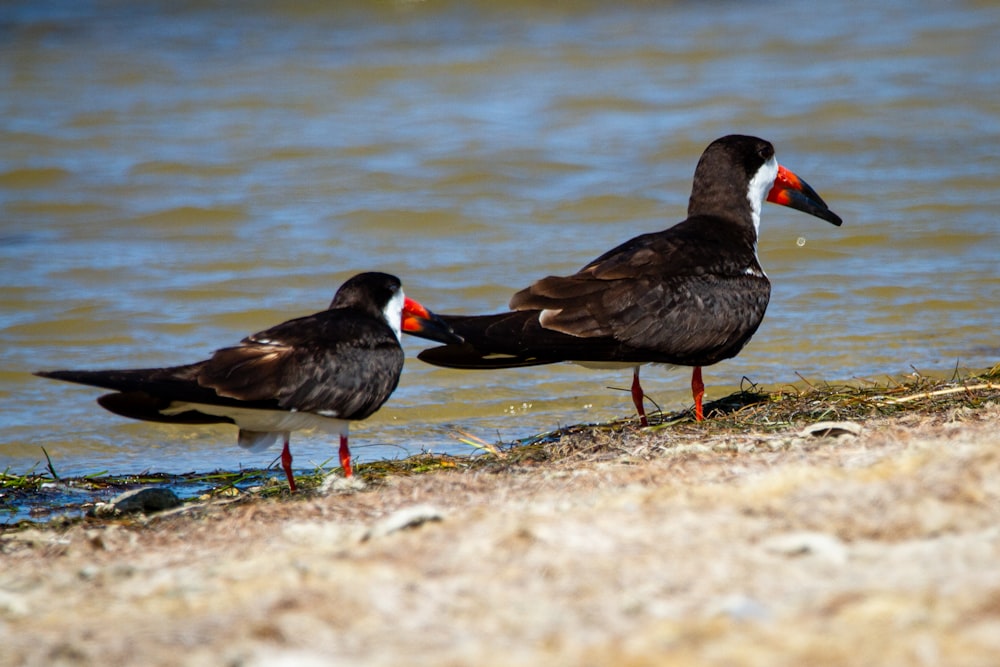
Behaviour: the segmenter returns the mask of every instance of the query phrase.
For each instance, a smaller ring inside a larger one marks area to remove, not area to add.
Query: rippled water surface
[[[683,218],[695,162],[710,140],[733,131],[760,135],[775,142],[781,162],[808,180],[846,221],[841,229],[789,209],[765,207],[759,255],[775,286],[765,323],[741,356],[706,369],[709,398],[720,397],[748,378],[772,388],[798,378],[835,381],[987,367],[999,361],[1000,231],[1000,8],[988,2],[785,2],[564,3],[409,2],[23,2],[0,6],[0,339],[4,362],[0,371],[0,467],[26,472],[48,452],[60,473],[180,471],[267,465],[273,456],[238,450],[233,427],[187,429],[122,420],[96,407],[99,390],[33,378],[32,369],[154,366],[189,362],[275,323],[324,308],[340,282],[360,270],[381,269],[401,275],[409,294],[442,313],[503,310],[511,293],[544,275],[569,272],[633,235],[663,228]],[[436,369],[414,359],[421,342],[410,339],[401,387],[378,415],[353,429],[354,452],[362,459],[393,457],[421,449],[468,451],[449,434],[452,425],[488,440],[517,438],[565,424],[629,415],[628,373],[555,366],[484,374]],[[684,408],[690,401],[686,369],[647,368],[645,388],[665,409]],[[292,439],[297,464],[307,468],[335,454],[328,436],[300,433]]]

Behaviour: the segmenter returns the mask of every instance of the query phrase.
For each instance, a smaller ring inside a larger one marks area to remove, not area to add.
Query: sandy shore
[[[5,532],[0,538],[0,663],[7,665],[769,665],[996,665],[1000,659],[1000,405],[867,421],[861,435],[819,438],[786,433],[716,434],[708,426],[619,434],[586,456],[492,471],[454,470],[390,479],[359,492],[272,500],[249,499],[207,504],[167,516]]]

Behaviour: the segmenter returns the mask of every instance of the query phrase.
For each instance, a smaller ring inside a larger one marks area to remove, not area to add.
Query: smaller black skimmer
[[[349,421],[365,419],[378,410],[396,388],[405,359],[400,343],[401,331],[445,343],[462,341],[439,318],[415,301],[405,297],[398,278],[389,274],[370,272],[356,275],[342,284],[327,310],[292,320],[244,338],[239,345],[218,350],[207,360],[188,365],[163,368],[118,370],[66,370],[35,373],[40,376],[115,390],[97,399],[100,405],[113,413],[140,420],[181,424],[233,423],[239,428],[238,445],[259,452],[283,440],[282,465],[292,492],[296,490],[289,445],[290,431],[313,428],[340,435],[340,460],[346,478],[353,476],[348,441]]]
[[[643,426],[648,424],[643,405],[644,394],[639,381],[639,366],[646,363],[693,366],[692,387],[696,420],[702,420],[704,387],[700,368],[735,356],[758,329],[769,301],[770,284],[756,256],[761,208],[765,200],[803,211],[839,226],[842,221],[810,186],[776,161],[773,144],[757,137],[730,135],[710,143],[696,166],[687,219],[663,231],[638,236],[598,257],[570,277],[545,277],[511,297],[510,312],[480,316],[440,316],[466,342],[423,350],[417,357],[434,365],[464,369],[497,369],[569,361],[590,367],[633,367],[632,399]]]

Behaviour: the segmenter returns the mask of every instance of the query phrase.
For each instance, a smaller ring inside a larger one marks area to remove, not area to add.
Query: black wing
[[[100,404],[111,411],[131,418],[176,423],[228,422],[232,420],[193,411],[168,416],[159,412],[176,402],[197,403],[255,409],[277,409],[315,412],[347,419],[363,419],[378,409],[396,388],[403,363],[403,353],[393,332],[385,323],[347,309],[337,309],[293,320],[245,338],[240,345],[219,350],[209,360],[185,366],[146,369],[38,372],[40,376],[110,389],[120,392],[100,397]]]
[[[514,295],[510,303],[513,313],[474,317],[441,316],[467,342],[463,345],[450,345],[423,351],[418,357],[428,363],[463,368],[495,368],[565,361],[659,362],[686,365],[708,365],[735,355],[758,328],[769,300],[770,284],[757,263],[752,236],[724,220],[695,217],[665,231],[638,236],[599,257],[570,277],[546,277]]]
[[[333,310],[290,321],[248,337],[238,346],[218,350],[202,367],[198,376],[198,384],[213,390],[218,396],[253,403],[272,400],[282,409],[321,413],[346,419],[363,419],[377,410],[389,397],[397,385],[403,364],[404,354],[394,333],[385,323],[348,310]]]

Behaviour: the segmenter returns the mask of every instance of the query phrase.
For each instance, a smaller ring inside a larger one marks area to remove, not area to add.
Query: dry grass
[[[701,442],[708,437],[713,438],[713,446],[725,448],[729,437],[745,442],[744,436],[796,432],[810,424],[828,421],[866,421],[895,416],[909,417],[944,415],[955,409],[978,409],[986,404],[1000,400],[1000,364],[988,372],[964,378],[938,379],[915,375],[903,384],[888,378],[884,384],[872,381],[859,381],[852,385],[808,385],[803,388],[790,387],[774,392],[765,392],[754,386],[705,405],[706,422],[694,422],[689,411],[651,414],[649,428],[639,429],[635,418],[600,424],[575,425],[505,445],[499,445],[499,453],[479,459],[475,464],[489,466],[496,463],[559,461],[569,458],[585,460],[589,457],[666,455],[702,448]]]
[[[627,422],[569,429],[469,460],[424,456],[400,463],[362,465],[369,488],[353,493],[267,497],[245,493],[145,519],[87,520],[66,526],[27,527],[0,535],[0,664],[457,665],[993,665],[1000,648],[1000,393],[997,369],[981,376],[948,382],[919,379],[904,385],[806,388],[745,395],[714,404],[712,421],[699,424],[668,415],[646,430]],[[861,434],[827,438],[801,434],[817,419],[858,421]],[[408,512],[428,520],[406,530]]]

